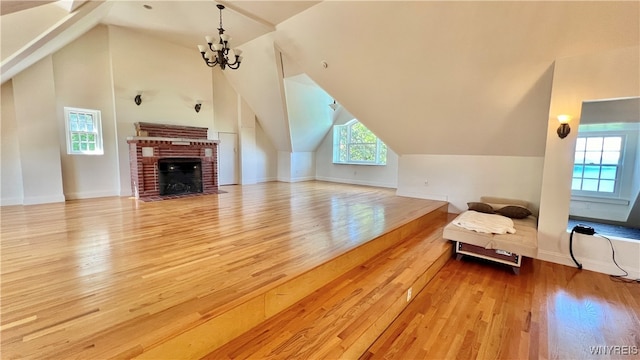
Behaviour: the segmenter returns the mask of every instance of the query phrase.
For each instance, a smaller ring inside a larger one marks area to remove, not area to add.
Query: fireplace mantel
[[[196,145],[219,144],[220,140],[199,139],[183,138],[157,137],[151,137],[134,136],[130,137],[127,137],[127,142],[130,143],[190,143],[190,145]]]

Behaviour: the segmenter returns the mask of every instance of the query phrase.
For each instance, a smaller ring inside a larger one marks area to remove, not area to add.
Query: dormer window
[[[345,124],[334,126],[334,136],[333,140],[334,144],[333,158],[333,162],[337,164],[376,165],[386,165],[387,147],[374,133],[357,120],[353,119]]]

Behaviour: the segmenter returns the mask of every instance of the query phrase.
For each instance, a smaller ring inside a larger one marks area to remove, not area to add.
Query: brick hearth
[[[207,140],[207,128],[147,123],[135,123],[137,136],[126,138],[129,145],[131,180],[132,191],[136,198],[154,200],[175,198],[177,196],[160,196],[158,174],[158,160],[168,158],[188,158],[199,159],[201,163],[203,192],[198,194],[211,194],[218,193],[218,170],[217,157],[219,140]]]

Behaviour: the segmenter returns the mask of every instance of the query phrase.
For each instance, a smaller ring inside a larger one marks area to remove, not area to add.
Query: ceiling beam
[[[99,23],[103,16],[104,17],[114,2],[104,1],[90,1],[69,15],[55,26],[32,41],[17,52],[10,56],[0,63],[0,83],[4,83],[23,70],[32,65],[36,62],[58,50],[74,40]]]
[[[55,0],[42,1],[32,0],[27,1],[13,0],[2,0],[0,3],[0,15],[4,15],[20,11],[54,2]]]
[[[247,11],[232,4],[227,1],[216,1],[220,4],[223,5],[228,9],[241,15],[249,19],[266,27],[270,31],[275,31],[276,29],[275,25],[266,20]]]

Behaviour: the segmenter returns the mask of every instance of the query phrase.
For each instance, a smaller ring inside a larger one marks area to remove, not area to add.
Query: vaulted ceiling
[[[247,61],[246,71],[269,71],[269,76],[246,77],[238,72],[226,76],[254,110],[278,150],[292,150],[292,133],[286,115],[282,78],[289,70],[282,67],[280,52],[284,53],[293,75],[303,73],[356,116],[400,154],[460,154],[542,156],[544,152],[554,61],[561,58],[635,46],[640,42],[640,4],[634,1],[590,2],[539,2],[517,1],[502,2],[396,1],[219,1],[228,7],[223,13],[224,26],[233,37],[231,44],[252,52],[253,60],[266,65],[252,69]],[[72,12],[52,9],[59,3],[48,3],[25,10],[2,10],[2,82],[47,53],[51,53],[98,23],[113,24],[160,36],[167,41],[195,48],[205,34],[216,34],[218,12],[213,1],[88,1]],[[49,24],[26,21],[28,14],[43,13],[41,17]],[[25,28],[10,34],[11,40],[5,45],[6,32],[21,22]]]

